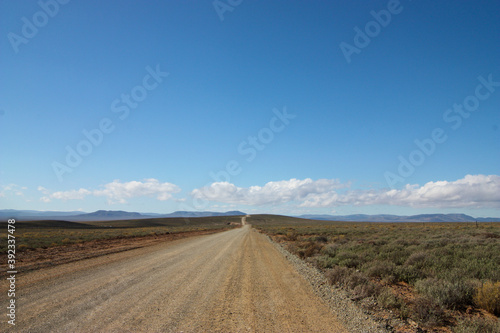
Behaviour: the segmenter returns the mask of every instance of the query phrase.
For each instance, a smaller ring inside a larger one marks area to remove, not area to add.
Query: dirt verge
[[[47,267],[51,267],[71,262],[88,259],[134,249],[148,246],[163,242],[173,241],[179,239],[222,232],[229,229],[210,229],[208,230],[202,230],[179,232],[157,235],[153,235],[134,237],[122,237],[111,239],[106,239],[94,240],[75,244],[71,244],[31,250],[28,250],[18,253],[16,269],[20,272],[27,272]],[[1,271],[0,277],[6,276],[6,271]]]

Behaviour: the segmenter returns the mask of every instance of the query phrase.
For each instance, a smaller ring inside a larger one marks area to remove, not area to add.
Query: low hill
[[[72,215],[72,219],[91,220],[111,220],[136,218],[140,219],[141,218],[145,218],[145,216],[139,213],[133,212],[119,211],[115,211],[99,210],[92,213],[81,214],[73,216]]]
[[[178,211],[166,214],[150,213],[143,213],[122,211],[100,210],[90,213],[85,213],[78,211],[63,212],[57,211],[14,210],[9,209],[5,210],[0,210],[0,219],[6,219],[13,218],[19,221],[50,220],[61,220],[81,222],[90,221],[120,220],[131,219],[142,219],[179,217],[186,218],[202,217],[221,216],[236,216],[247,215],[243,212],[239,211],[217,212],[211,212],[205,211],[201,212],[191,211]]]
[[[196,226],[202,226],[226,225],[232,223],[241,223],[241,216],[214,216],[212,217],[178,218],[154,218],[132,219],[127,219],[92,221],[84,222],[86,223],[60,220],[45,220],[23,221],[17,221],[15,225],[17,229],[21,229],[25,230],[32,229],[48,228],[55,229],[85,229],[108,228],[134,228],[157,227],[173,227]],[[3,220],[0,224],[0,228],[7,229],[7,222]]]
[[[87,222],[86,224],[96,226],[127,228],[142,227],[176,226],[197,225],[216,225],[232,223],[241,223],[241,216],[213,216],[211,217],[203,217],[185,218],[181,217],[175,218],[155,218],[133,219],[102,221]]]
[[[217,212],[213,212],[205,211],[201,212],[183,211],[177,211],[169,214],[163,215],[161,216],[164,217],[203,217],[224,216],[238,216],[247,215],[243,212],[239,211]]]
[[[70,228],[71,229],[81,229],[96,228],[96,226],[84,223],[75,222],[60,220],[36,220],[34,221],[16,221],[15,226],[17,230],[22,229],[26,230],[27,229],[49,228],[66,229]],[[6,221],[0,222],[0,227],[6,227],[7,223]]]

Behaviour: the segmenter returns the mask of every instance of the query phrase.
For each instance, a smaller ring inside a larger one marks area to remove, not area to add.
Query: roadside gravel
[[[278,251],[282,253],[304,279],[309,282],[316,294],[327,303],[342,325],[347,328],[350,332],[357,333],[373,332],[376,333],[384,333],[389,332],[382,324],[378,322],[368,313],[359,308],[350,298],[344,290],[331,286],[328,282],[323,274],[316,268],[308,264],[295,255],[291,253],[278,243],[274,242],[270,237],[266,235],[267,239],[271,242]]]

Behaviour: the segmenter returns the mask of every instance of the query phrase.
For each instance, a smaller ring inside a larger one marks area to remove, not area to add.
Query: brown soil
[[[214,229],[212,230],[204,230],[180,232],[158,235],[152,235],[136,237],[124,237],[109,239],[94,240],[75,244],[71,244],[38,249],[19,252],[17,256],[16,269],[19,272],[25,272],[58,265],[75,261],[97,257],[152,245],[157,243],[175,240],[190,237],[211,234],[228,230],[226,229]],[[4,277],[7,272],[1,271],[0,277]]]

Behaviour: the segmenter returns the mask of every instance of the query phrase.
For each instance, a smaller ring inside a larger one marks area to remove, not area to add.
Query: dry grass
[[[468,318],[466,319],[462,319],[458,321],[458,323],[454,329],[454,333],[496,333],[500,332],[500,321],[498,320],[482,318]]]
[[[487,281],[479,287],[478,285],[474,298],[475,302],[479,307],[496,315],[496,316],[500,316],[500,282]]]

